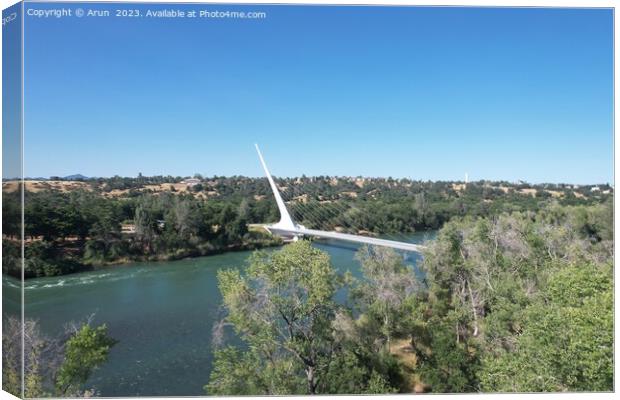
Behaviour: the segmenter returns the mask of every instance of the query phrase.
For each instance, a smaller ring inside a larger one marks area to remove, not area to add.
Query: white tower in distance
[[[465,175],[465,179],[464,180],[466,186],[468,182],[468,174],[466,171]]]

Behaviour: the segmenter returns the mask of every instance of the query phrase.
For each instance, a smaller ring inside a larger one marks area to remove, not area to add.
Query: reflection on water
[[[208,381],[212,361],[211,330],[214,323],[222,317],[221,302],[216,276],[217,270],[227,268],[244,269],[250,252],[233,252],[219,255],[171,262],[141,263],[110,267],[89,272],[50,278],[39,278],[25,281],[25,317],[37,319],[43,332],[51,336],[61,333],[66,322],[83,320],[90,314],[95,314],[94,324],[106,323],[111,336],[119,341],[110,354],[108,362],[95,372],[89,383],[103,396],[204,395],[203,387]],[[359,266],[354,257],[357,245],[316,241],[315,246],[329,253],[334,266],[341,272],[350,271],[356,276],[360,276]],[[20,282],[12,278],[3,277],[6,308],[18,309]],[[403,236],[403,240],[418,244],[431,237],[427,232]],[[405,255],[407,263],[415,266],[421,258],[413,252]]]

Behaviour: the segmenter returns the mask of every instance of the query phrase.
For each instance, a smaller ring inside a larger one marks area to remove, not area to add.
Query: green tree
[[[344,390],[356,393],[377,391],[392,392],[388,376],[380,368],[374,369],[365,354],[369,350],[359,346],[356,341],[347,339],[337,320],[341,307],[334,302],[334,295],[341,286],[342,279],[334,270],[326,253],[312,247],[309,241],[297,241],[274,253],[255,252],[245,278],[236,270],[219,271],[218,275],[219,285],[228,314],[226,319],[248,346],[245,352],[230,346],[216,351],[214,366],[209,383],[205,388],[209,394],[301,394],[340,393]]]
[[[85,248],[84,259],[90,262],[97,263],[110,260],[114,260],[124,255],[127,251],[125,242],[122,239],[120,224],[115,221],[107,219],[94,224],[89,233],[89,239],[86,243]]]
[[[520,391],[527,392],[550,391],[613,391],[613,290],[611,265],[600,268],[590,265],[562,268],[552,273],[542,296],[524,311],[523,330],[517,338],[514,351],[503,349],[486,354],[480,375],[483,391]]]
[[[415,291],[418,286],[413,270],[407,267],[404,262],[403,257],[394,250],[390,248],[374,246],[364,246],[356,254],[356,258],[360,261],[363,274],[363,280],[351,290],[351,295],[357,303],[361,312],[378,327],[378,334],[383,337],[388,352],[392,338],[395,334],[406,335],[413,309]]]
[[[247,221],[246,216],[238,213],[235,210],[230,204],[226,204],[221,211],[218,218],[218,222],[220,227],[221,236],[225,244],[228,244],[240,241],[247,232]]]
[[[480,365],[476,349],[472,347],[470,343],[461,341],[457,342],[454,336],[453,329],[454,323],[449,318],[431,319],[428,325],[430,330],[429,334],[430,340],[428,344],[430,354],[423,352],[419,353],[419,369],[425,383],[429,384],[434,392],[460,393],[478,391],[479,388],[476,375]]]
[[[93,328],[87,323],[71,328],[67,338],[51,339],[42,334],[36,321],[31,319],[26,319],[23,324],[18,318],[9,317],[4,319],[2,347],[3,389],[17,396],[22,396],[22,350],[24,365],[24,379],[23,396],[28,398],[73,396],[80,397],[92,394],[92,390],[83,391],[82,387],[94,369],[106,361],[110,347],[117,342],[107,336],[105,325]]]
[[[561,391],[612,390],[612,349],[613,345],[612,278],[611,223],[602,215],[608,215],[608,205],[584,206],[564,206],[554,202],[537,212],[515,212],[492,218],[467,218],[451,221],[442,228],[436,240],[426,250],[423,264],[429,284],[426,305],[421,322],[414,329],[414,341],[417,345],[421,377],[436,391]]]
[[[14,193],[2,193],[2,227],[3,235],[16,238],[21,234],[21,208],[20,206],[21,200],[18,196],[19,190]]]
[[[150,208],[145,204],[141,204],[136,208],[135,215],[135,235],[138,242],[141,243],[143,249],[148,255],[154,251],[154,243],[158,233],[158,228],[156,216]]]
[[[93,371],[106,361],[111,347],[117,342],[107,335],[107,328],[105,324],[95,328],[85,324],[75,332],[65,345],[65,358],[59,370],[56,380],[56,387],[58,391],[64,395],[78,393],[81,387],[88,379]]]
[[[334,351],[334,342],[331,332],[331,324],[336,308],[333,297],[338,285],[337,275],[331,265],[328,255],[314,248],[306,241],[300,241],[285,247],[281,251],[267,255],[259,251],[253,256],[248,271],[248,278],[243,278],[237,270],[221,271],[218,275],[219,285],[229,314],[227,318],[234,326],[240,336],[269,360],[274,360],[276,365],[291,363],[291,357],[306,376],[306,393],[317,394],[318,384],[325,375]],[[213,384],[208,387],[217,393],[227,390]]]

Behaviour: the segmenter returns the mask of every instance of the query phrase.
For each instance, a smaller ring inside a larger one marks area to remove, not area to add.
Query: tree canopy
[[[245,276],[237,271],[220,272],[219,280],[227,315],[225,321],[232,325],[247,347],[225,347],[217,351],[215,365],[206,389],[211,394],[386,393],[415,390],[409,381],[434,392],[474,392],[613,391],[613,222],[608,218],[612,203],[590,206],[562,206],[554,202],[537,212],[510,212],[490,218],[461,217],[447,222],[424,252],[421,276],[416,275],[393,249],[363,247],[357,254],[363,275],[359,280],[335,273],[328,257],[305,240],[285,246],[280,252],[255,254]],[[390,342],[408,343],[414,361],[405,361]],[[335,302],[335,293],[348,290],[348,301]]]

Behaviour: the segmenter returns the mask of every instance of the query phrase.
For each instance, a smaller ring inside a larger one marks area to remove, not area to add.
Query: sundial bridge
[[[264,226],[266,230],[275,235],[293,240],[296,240],[301,237],[307,236],[346,241],[356,243],[388,247],[401,250],[417,252],[421,252],[424,247],[423,245],[352,234],[343,233],[334,231],[325,231],[307,228],[304,226],[295,222],[292,218],[274,180],[270,173],[259,148],[257,144],[255,144],[256,149],[262,166],[276,201],[280,215],[280,220],[275,224]]]

